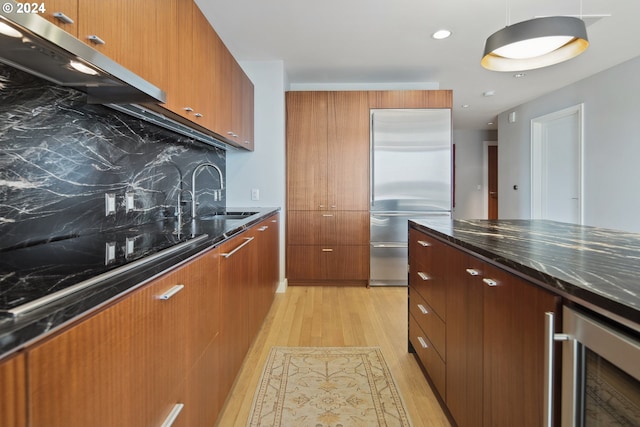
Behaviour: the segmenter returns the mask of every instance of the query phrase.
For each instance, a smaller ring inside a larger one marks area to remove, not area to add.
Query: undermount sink
[[[222,213],[216,213],[205,215],[199,216],[198,219],[203,220],[220,220],[218,221],[227,220],[241,220],[253,215],[258,212],[224,212]]]

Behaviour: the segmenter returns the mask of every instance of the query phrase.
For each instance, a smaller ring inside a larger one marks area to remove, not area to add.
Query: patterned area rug
[[[272,347],[255,395],[250,417],[247,425],[253,427],[371,427],[375,426],[402,427],[411,425],[400,395],[379,347]]]

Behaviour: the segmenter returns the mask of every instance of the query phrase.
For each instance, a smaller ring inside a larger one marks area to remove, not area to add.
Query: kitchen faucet
[[[203,163],[196,166],[192,174],[192,184],[191,188],[192,196],[192,210],[191,215],[192,219],[196,219],[196,209],[197,205],[196,200],[196,177],[199,172],[206,167],[212,167],[218,172],[220,181],[220,188],[214,190],[214,201],[219,201],[222,197],[222,192],[224,189],[223,179],[223,175],[220,169],[217,165],[207,162],[209,163]]]

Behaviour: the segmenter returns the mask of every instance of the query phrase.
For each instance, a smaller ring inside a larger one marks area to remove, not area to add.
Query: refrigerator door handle
[[[371,112],[370,131],[370,136],[371,134],[370,141],[370,206],[373,207],[375,198],[374,189],[375,185],[374,184],[374,179],[375,175],[374,166],[375,165],[374,158],[375,137],[374,126],[374,112]]]
[[[371,211],[371,216],[376,217],[413,217],[417,218],[430,217],[434,217],[438,216],[449,217],[451,216],[451,212],[447,211],[439,212],[421,212],[417,211],[413,212],[408,211],[388,212],[381,212]]]
[[[381,242],[377,243],[371,243],[372,248],[406,248],[408,247],[407,243],[395,242]]]

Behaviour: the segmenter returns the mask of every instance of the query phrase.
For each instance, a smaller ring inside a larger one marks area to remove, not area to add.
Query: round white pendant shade
[[[562,62],[572,58],[586,50],[589,44],[587,37],[584,21],[578,18],[558,16],[539,18],[521,22],[504,28],[493,34],[487,39],[481,65],[485,68],[491,70],[509,72],[534,69],[548,66]]]

